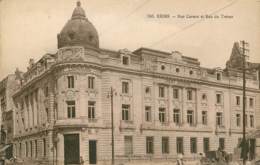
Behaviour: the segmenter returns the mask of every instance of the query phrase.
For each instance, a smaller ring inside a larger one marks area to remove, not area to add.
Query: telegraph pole
[[[113,112],[113,88],[111,87],[110,95],[111,101],[111,130],[112,138],[111,136],[112,140],[112,165],[114,165],[114,121],[113,117],[114,119]]]
[[[242,65],[243,73],[243,144],[242,148],[243,156],[242,154],[243,158],[243,165],[247,164],[246,163],[247,151],[246,152],[247,148],[246,137],[245,138],[246,130],[246,121],[245,117],[246,113],[245,111],[246,107],[246,51],[247,51],[249,50],[244,47],[248,45],[248,43],[247,43],[243,40],[242,42],[241,40],[242,50],[243,66]]]

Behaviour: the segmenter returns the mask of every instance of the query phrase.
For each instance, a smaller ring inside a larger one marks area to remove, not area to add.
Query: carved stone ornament
[[[84,47],[76,46],[72,46],[74,47],[66,47],[59,49],[58,54],[58,61],[69,61],[80,60],[84,61]]]

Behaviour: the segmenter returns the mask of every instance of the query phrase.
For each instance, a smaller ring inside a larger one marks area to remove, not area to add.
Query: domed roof
[[[97,31],[93,25],[86,17],[84,9],[81,6],[80,2],[77,2],[77,6],[74,10],[71,18],[66,24],[58,35],[58,48],[59,48],[67,46],[83,46],[86,48],[99,48],[99,39]]]

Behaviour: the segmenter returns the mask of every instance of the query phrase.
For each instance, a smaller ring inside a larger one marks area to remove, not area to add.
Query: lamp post
[[[111,100],[111,137],[112,141],[111,139],[112,154],[112,165],[114,165],[115,160],[114,157],[114,122],[113,107],[113,103],[114,89],[111,87],[109,94],[109,96]]]
[[[244,47],[248,46],[248,43],[247,43],[243,40],[242,42],[241,40],[242,49],[241,47],[242,51],[242,55],[243,61],[242,59],[243,63],[242,65],[243,77],[243,138],[242,142],[243,142],[242,148],[243,164],[244,165],[246,164],[247,154],[248,146],[247,146],[245,134],[246,134],[246,114],[245,110],[246,106],[246,52],[250,51]]]

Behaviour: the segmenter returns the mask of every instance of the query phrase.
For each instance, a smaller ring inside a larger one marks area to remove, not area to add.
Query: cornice
[[[199,84],[201,85],[205,85],[224,88],[231,89],[229,88],[240,90],[242,90],[242,86],[236,85],[226,84],[208,81],[196,78],[183,77],[176,75],[167,74],[167,73],[161,74],[163,73],[150,72],[128,68],[122,68],[122,67],[106,65],[89,62],[85,62],[79,61],[78,62],[74,61],[72,62],[63,62],[57,63],[53,65],[47,70],[42,74],[40,76],[36,77],[21,88],[12,96],[15,97],[29,87],[34,83],[40,80],[46,76],[55,72],[59,69],[70,65],[75,66],[80,66],[89,67],[101,70],[102,71],[108,71],[106,70],[130,74],[140,76],[148,76],[155,78],[159,78],[168,79],[176,81],[182,81]],[[260,90],[256,88],[251,88],[247,87],[247,91],[258,93],[260,93]]]

